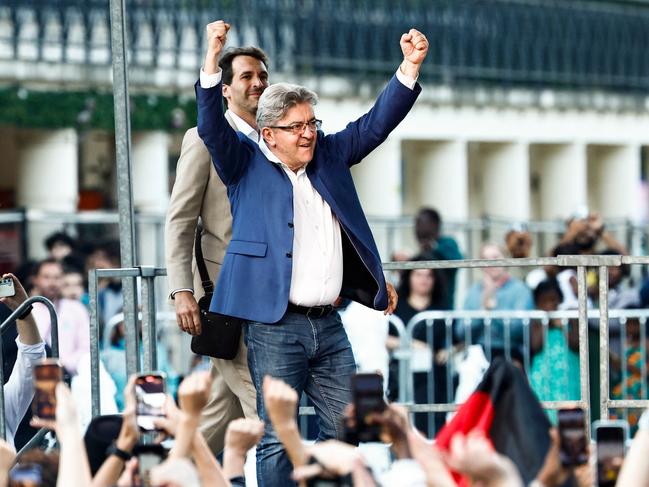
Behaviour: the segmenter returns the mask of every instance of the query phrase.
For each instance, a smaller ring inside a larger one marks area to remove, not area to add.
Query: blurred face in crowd
[[[561,296],[556,292],[551,290],[540,295],[537,299],[536,305],[537,309],[542,311],[549,312],[556,311],[561,303]]]
[[[62,282],[61,295],[63,298],[75,300],[80,300],[83,295],[85,291],[84,286],[83,277],[80,273],[74,272],[65,273],[62,278]]]
[[[51,257],[57,260],[61,260],[72,252],[72,248],[67,244],[63,242],[55,242],[49,252]]]
[[[422,213],[417,216],[415,223],[415,235],[420,245],[425,245],[431,243],[439,238],[439,225],[428,214]]]
[[[497,259],[503,259],[504,257],[503,253],[497,245],[488,244],[483,246],[480,254],[480,258],[488,260]],[[483,273],[484,271],[485,276],[495,281],[500,279],[506,275],[506,269],[502,267],[494,267],[490,268],[484,268]]]
[[[228,108],[239,114],[244,111],[254,116],[257,111],[259,99],[264,90],[268,87],[268,74],[267,69],[263,62],[251,56],[239,55],[232,60],[232,82],[228,85],[223,84],[223,95],[228,102]]]
[[[62,278],[63,274],[61,265],[57,263],[48,263],[41,265],[39,272],[34,278],[34,290],[36,294],[42,295],[51,300],[58,300],[61,296]]]
[[[410,274],[410,286],[411,294],[419,296],[429,296],[432,292],[435,283],[432,269],[413,269]]]

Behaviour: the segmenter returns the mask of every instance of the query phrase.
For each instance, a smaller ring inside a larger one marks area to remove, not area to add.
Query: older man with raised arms
[[[260,486],[286,485],[290,483],[291,465],[269,421],[263,404],[262,383],[266,375],[281,378],[300,393],[304,391],[314,402],[320,430],[320,439],[342,437],[339,420],[345,405],[351,401],[350,379],[355,370],[354,356],[340,319],[332,304],[340,295],[376,309],[392,312],[396,304],[397,294],[386,284],[378,251],[356,193],[350,169],[383,142],[409,111],[421,90],[416,80],[429,46],[425,36],[414,29],[403,35],[400,42],[404,58],[396,74],[383,91],[370,111],[338,133],[324,136],[313,108],[317,101],[315,93],[301,86],[279,83],[267,88],[259,101],[256,121],[262,137],[258,145],[230,128],[223,116],[218,57],[225,43],[229,25],[221,20],[207,26],[208,50],[200,81],[196,87],[198,106],[198,131],[210,153],[217,172],[227,187],[233,215],[232,239],[228,247],[211,306],[212,311],[244,319],[250,371],[257,391],[258,414],[266,423],[265,435],[257,449],[257,477]]]

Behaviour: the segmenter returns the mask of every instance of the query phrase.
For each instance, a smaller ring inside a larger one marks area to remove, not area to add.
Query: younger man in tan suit
[[[204,293],[194,256],[194,239],[199,216],[203,226],[201,242],[205,263],[212,282],[217,278],[231,235],[231,213],[226,188],[216,173],[208,152],[194,126],[185,134],[177,167],[176,179],[171,196],[165,229],[166,262],[171,296],[175,305],[178,327],[191,335],[200,333],[199,309],[197,302]],[[232,361],[212,359],[212,391],[210,401],[203,411],[201,422],[201,430],[214,453],[218,454],[223,448],[225,431],[230,421],[242,416],[256,418],[256,394],[247,365],[247,352],[242,338],[237,357]],[[258,136],[256,121],[257,104],[261,94],[268,85],[267,58],[263,51],[254,47],[228,49],[220,58],[219,64],[223,72],[223,94],[229,106],[225,116],[232,127],[257,142]]]

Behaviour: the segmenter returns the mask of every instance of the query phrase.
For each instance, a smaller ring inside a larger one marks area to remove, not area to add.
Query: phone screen
[[[386,405],[383,396],[383,379],[381,375],[377,374],[357,374],[352,377],[352,391],[356,415],[358,438],[359,441],[364,442],[379,441],[379,437],[380,429],[379,425],[368,425],[366,419],[371,413],[380,413],[384,411]]]
[[[597,469],[598,483],[599,487],[614,487],[624,458],[625,429],[621,426],[611,426],[599,426],[596,431],[597,453]]]
[[[13,281],[11,278],[0,278],[0,297],[10,297],[15,295],[15,289]]]
[[[159,417],[164,417],[164,404],[166,399],[165,388],[165,379],[163,375],[159,374],[143,374],[136,377],[135,388],[135,392],[137,404],[136,412],[137,424],[142,430],[149,431],[155,431],[154,420]]]
[[[63,369],[56,359],[45,359],[34,365],[33,371],[34,389],[35,387],[34,398],[32,405],[32,412],[34,416],[43,419],[55,419],[56,411],[56,398],[55,391],[57,383],[63,380]]]
[[[563,466],[572,466],[584,464],[588,461],[587,450],[587,440],[585,428],[585,418],[584,411],[578,407],[574,409],[562,409],[558,411],[558,423],[560,439],[560,459]]]
[[[9,471],[9,487],[37,487],[41,486],[42,476],[41,466],[36,464],[30,465],[17,465]]]

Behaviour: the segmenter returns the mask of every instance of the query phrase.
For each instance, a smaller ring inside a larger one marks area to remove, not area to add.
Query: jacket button
[[[291,252],[287,252],[286,255],[287,258],[292,258],[292,254]]]
[[[294,228],[294,226],[293,222],[288,222],[288,227],[290,228]]]

